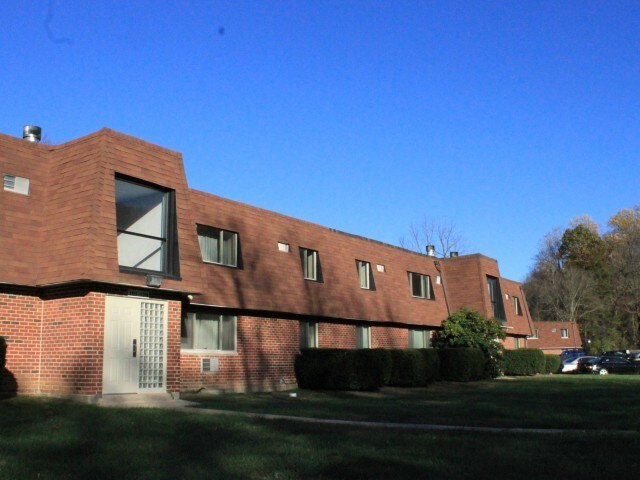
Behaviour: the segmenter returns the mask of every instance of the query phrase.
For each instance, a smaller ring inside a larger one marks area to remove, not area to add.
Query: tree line
[[[640,348],[640,205],[633,208],[621,210],[610,218],[605,232],[601,232],[595,222],[586,215],[573,220],[565,230],[558,228],[546,235],[536,256],[534,265],[523,285],[532,316],[537,320],[577,322],[585,346],[592,352],[611,350]]]

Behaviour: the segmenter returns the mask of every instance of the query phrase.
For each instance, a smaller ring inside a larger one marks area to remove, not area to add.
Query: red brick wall
[[[408,334],[409,330],[407,328],[387,327],[380,327],[376,326],[371,328],[371,348],[397,348],[401,349],[408,348]]]
[[[261,390],[278,388],[282,385],[295,384],[294,359],[299,350],[298,321],[240,316],[237,320],[237,353],[221,354],[206,354],[182,352],[181,359],[181,380],[182,390],[195,390],[203,387],[240,390]],[[219,372],[201,372],[201,358],[217,358],[219,363]]]
[[[92,292],[85,295],[42,300],[35,296],[0,294],[0,335],[5,337],[8,345],[7,356],[7,368],[16,379],[19,394],[57,394],[96,395],[102,392],[105,304],[105,293]],[[180,388],[180,331],[181,303],[177,301],[168,301],[167,387],[169,392],[178,392]]]
[[[0,336],[5,337],[8,346],[7,351],[7,362],[6,367],[16,379],[19,393],[33,394],[38,392],[38,383],[40,363],[40,339],[42,304],[40,299],[34,296],[0,293]]]

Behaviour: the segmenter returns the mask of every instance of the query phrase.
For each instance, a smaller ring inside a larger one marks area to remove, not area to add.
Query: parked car
[[[593,373],[593,368],[596,363],[600,361],[600,357],[590,357],[592,356],[586,357],[586,356],[578,359],[576,371],[578,373]]]
[[[617,350],[619,351],[609,351],[603,352],[602,351],[601,356],[618,356],[622,357],[627,358],[628,354],[627,351]]]
[[[574,349],[564,349],[560,355],[561,360],[563,361],[578,357],[585,356],[586,352],[582,349],[576,348],[572,348]]]
[[[633,362],[622,356],[615,355],[613,356],[604,356],[594,363],[590,371],[595,374],[605,375],[610,373],[623,374],[640,374],[640,364]]]
[[[563,373],[576,372],[578,365],[579,361],[584,361],[588,359],[594,359],[599,358],[592,356],[583,356],[579,357],[576,357],[563,361],[560,368],[560,372]]]

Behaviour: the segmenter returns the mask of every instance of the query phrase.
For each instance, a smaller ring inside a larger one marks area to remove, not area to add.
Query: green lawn
[[[540,428],[640,430],[640,376],[620,376],[559,375],[549,376],[513,378],[467,383],[439,383],[423,389],[384,389],[380,392],[327,392],[297,391],[297,398],[292,398],[285,392],[225,395],[191,395],[184,398],[198,402],[204,407],[216,409],[351,420],[481,426]]]
[[[291,414],[314,411],[323,417],[344,411],[343,418],[392,420],[392,410],[402,407],[452,413],[456,418],[433,417],[430,413],[412,414],[411,418],[454,424],[474,420],[474,412],[484,412],[492,402],[514,421],[501,423],[505,426],[525,426],[536,415],[555,417],[571,399],[589,396],[617,405],[616,395],[625,396],[609,416],[602,405],[595,409],[587,399],[574,409],[572,425],[591,425],[591,416],[601,410],[593,432],[547,435],[425,431],[334,426],[146,409],[137,410],[107,409],[55,400],[20,398],[0,401],[0,479],[187,479],[246,479],[351,478],[414,479],[551,478],[628,478],[640,469],[640,435],[613,433],[610,428],[637,428],[640,379],[620,377],[554,378],[549,377],[464,384],[440,384],[428,389],[386,391],[378,395],[314,394],[304,392],[295,400],[283,394],[224,396],[208,399],[217,408],[274,411]],[[525,422],[517,421],[517,406],[507,404],[524,400]],[[474,424],[485,424],[485,420],[476,418]],[[406,415],[398,412],[395,421]]]

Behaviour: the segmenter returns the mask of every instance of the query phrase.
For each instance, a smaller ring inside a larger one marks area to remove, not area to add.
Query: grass
[[[184,398],[198,402],[204,407],[214,409],[350,420],[457,425],[535,428],[556,428],[598,430],[611,429],[640,431],[640,376],[595,376],[564,375],[514,378],[468,383],[439,383],[423,389],[384,389],[380,392],[327,392],[299,391],[294,399],[285,392],[226,395],[192,395]]]
[[[618,476],[629,477],[640,469],[640,435],[614,433],[608,425],[621,425],[628,420],[627,428],[638,429],[637,409],[639,380],[622,377],[548,378],[466,384],[443,384],[427,389],[353,395],[303,392],[297,403],[282,394],[209,397],[206,403],[220,407],[288,413],[316,411],[321,417],[345,411],[343,417],[355,415],[366,420],[391,419],[393,410],[403,405],[459,415],[455,418],[438,417],[441,423],[459,423],[458,419],[473,420],[474,412],[485,412],[492,401],[500,406],[532,396],[538,399],[527,403],[525,410],[555,416],[555,410],[575,398],[590,396],[592,391],[599,400],[606,396],[608,405],[616,405],[620,394],[632,397],[624,401],[613,416],[603,415],[596,420],[597,431],[557,435],[501,434],[458,432],[424,432],[411,430],[344,427],[188,413],[146,409],[107,409],[47,399],[17,398],[0,402],[0,479],[189,479],[204,478],[227,479],[429,478],[442,479],[513,478],[525,475],[527,479],[568,477],[585,478]],[[604,407],[595,408],[585,399],[574,414],[576,424],[589,425],[591,415]],[[506,416],[513,419],[518,406],[509,406]],[[415,418],[432,419],[431,413],[424,412]],[[514,418],[509,426],[522,426],[522,422]]]

